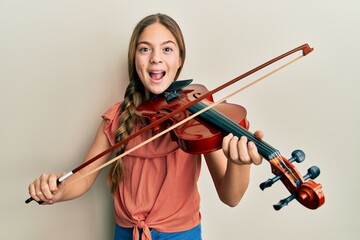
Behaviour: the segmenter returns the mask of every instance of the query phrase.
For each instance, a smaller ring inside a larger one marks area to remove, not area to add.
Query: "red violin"
[[[292,156],[289,160],[282,156],[278,150],[274,148],[264,141],[256,137],[248,130],[249,124],[246,118],[246,109],[239,105],[227,103],[221,103],[205,111],[195,118],[189,120],[172,130],[173,135],[182,149],[188,153],[197,154],[212,152],[221,148],[224,135],[231,133],[238,137],[245,136],[257,146],[259,152],[264,158],[270,162],[272,171],[276,176],[261,184],[260,187],[263,190],[280,179],[292,195],[274,205],[274,210],[279,210],[295,198],[304,206],[311,209],[315,209],[323,205],[325,200],[321,185],[309,179],[315,179],[320,173],[320,169],[314,166],[309,169],[306,175],[303,178],[291,162],[302,162],[306,156],[300,149],[293,152]],[[204,86],[200,85],[191,85],[186,88],[165,93],[165,95],[156,96],[140,105],[137,109],[137,115],[148,118],[153,121],[163,117],[198,98],[208,92]],[[186,119],[194,113],[198,112],[211,104],[211,96],[208,100],[203,100],[180,112],[172,116],[166,123],[172,125]]]

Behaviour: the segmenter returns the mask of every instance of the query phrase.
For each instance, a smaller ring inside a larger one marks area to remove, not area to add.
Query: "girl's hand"
[[[253,164],[257,165],[261,164],[262,160],[262,156],[259,155],[256,145],[250,141],[248,142],[247,138],[243,135],[239,140],[239,138],[230,133],[230,134],[223,138],[223,143],[222,148],[225,155],[229,160],[236,164],[243,165]],[[264,135],[262,131],[257,131],[253,134],[259,138],[263,138]]]
[[[30,196],[37,202],[42,201],[44,205],[54,204],[56,202],[61,198],[61,196],[65,189],[64,190],[64,186],[63,182],[60,189],[57,185],[57,179],[65,174],[66,173],[64,173],[60,175],[59,176],[54,173],[44,173],[30,184],[28,188]]]

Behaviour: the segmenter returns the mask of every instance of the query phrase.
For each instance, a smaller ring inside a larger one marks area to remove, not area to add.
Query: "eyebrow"
[[[175,45],[177,44],[173,41],[171,40],[167,40],[169,41],[165,41],[161,43],[161,45],[165,45],[171,43]],[[146,41],[140,41],[142,42],[138,42],[137,45],[137,46],[141,44],[152,45],[150,42]]]

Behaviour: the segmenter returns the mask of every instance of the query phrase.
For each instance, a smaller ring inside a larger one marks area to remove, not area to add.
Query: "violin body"
[[[195,154],[201,154],[219,150],[222,146],[222,139],[226,133],[216,128],[208,122],[199,118],[193,118],[175,129],[171,132],[174,140],[177,141],[181,149],[188,153]],[[154,121],[177,109],[182,106],[208,91],[205,86],[197,84],[193,84],[186,89],[182,90],[179,97],[171,101],[167,102],[164,97],[160,97],[146,101],[137,108],[137,115],[148,118]],[[243,127],[247,129],[249,128],[249,123],[246,118],[246,109],[240,105],[225,103],[221,103],[213,108],[229,117]],[[157,131],[169,125],[179,122],[187,118],[191,115],[191,112],[185,111],[172,116],[168,122],[160,128],[156,128]],[[210,97],[202,101],[210,104],[214,100]]]
[[[317,167],[313,167],[308,170],[308,174],[302,177],[292,162],[301,162],[305,159],[305,154],[299,150],[294,151],[292,159],[287,159],[281,155],[279,151],[271,146],[248,131],[249,127],[249,123],[246,117],[247,112],[245,108],[239,105],[223,102],[208,110],[198,116],[187,121],[171,131],[173,137],[178,143],[181,149],[192,154],[200,154],[215,151],[222,147],[222,140],[225,135],[231,133],[238,137],[245,136],[257,146],[260,155],[270,162],[272,173],[276,176],[266,181],[259,186],[263,190],[269,187],[280,179],[291,194],[291,195],[273,206],[276,211],[280,209],[294,199],[309,209],[315,209],[323,205],[325,200],[321,185],[309,179],[314,179],[321,173]],[[136,114],[149,119],[153,122],[173,112],[197,98],[208,92],[205,86],[194,84],[178,91],[174,97],[168,98],[164,95],[160,95],[145,102],[137,108]],[[182,111],[172,116],[160,126],[156,126],[155,130],[165,128],[188,118],[192,114],[205,108],[213,102],[212,96],[205,99],[189,107],[186,111]]]
[[[221,149],[222,143],[223,138],[227,133],[216,128],[210,124],[206,121],[199,118],[195,118],[180,126],[174,129],[173,134],[179,145],[185,152],[196,154],[209,153]],[[249,123],[246,118],[246,109],[239,105],[222,103],[213,108],[222,113],[226,116],[231,116],[234,122],[247,129],[249,128]]]

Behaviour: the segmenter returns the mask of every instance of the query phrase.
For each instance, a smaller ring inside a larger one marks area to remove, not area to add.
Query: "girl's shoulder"
[[[117,125],[120,113],[120,108],[121,102],[118,102],[112,106],[105,112],[102,115],[102,117],[105,121],[104,130],[104,132],[106,135],[110,144],[113,145],[115,144],[115,140],[114,136],[118,126]]]
[[[120,108],[121,102],[119,102],[113,105],[109,108],[102,114],[102,118],[106,119],[107,120],[113,120],[118,116],[120,112]]]

